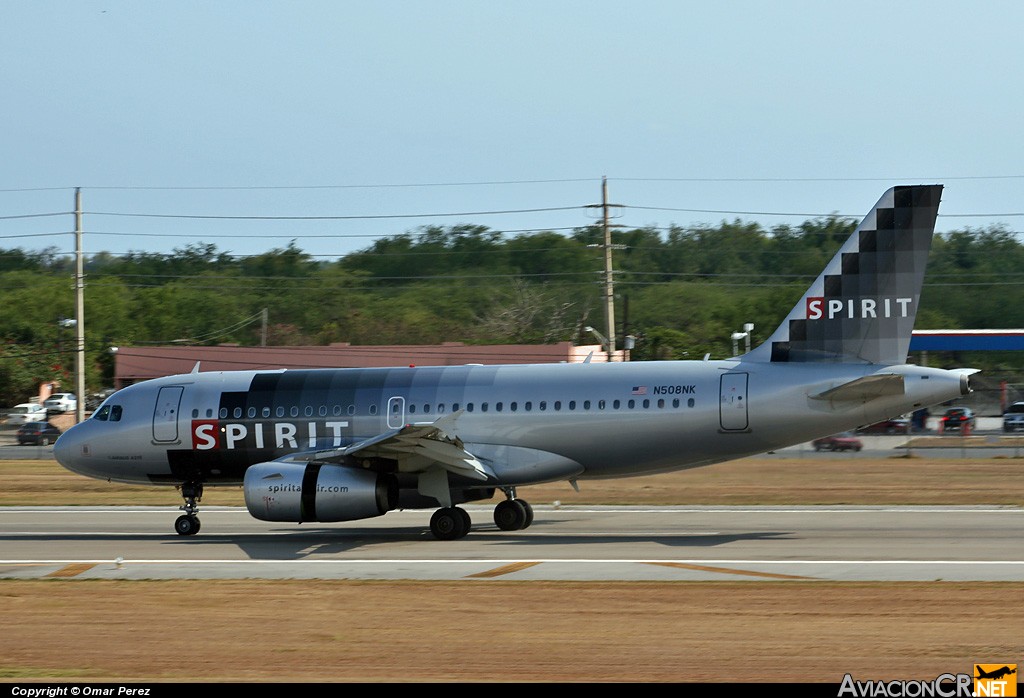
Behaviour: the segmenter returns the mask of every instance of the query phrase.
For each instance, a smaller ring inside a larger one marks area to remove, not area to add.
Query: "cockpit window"
[[[121,420],[122,414],[122,406],[116,405],[104,404],[93,414],[92,418],[101,421],[107,421],[116,422]]]

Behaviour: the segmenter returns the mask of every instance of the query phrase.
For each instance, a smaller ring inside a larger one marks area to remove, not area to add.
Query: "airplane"
[[[993,679],[997,680],[1009,675],[1016,673],[1016,668],[1011,668],[1005,665],[998,669],[988,672],[981,669],[979,665],[975,665],[976,673],[975,679]]]
[[[907,364],[907,355],[943,185],[914,185],[889,188],[767,341],[746,353],[724,360],[512,365],[486,365],[200,372],[157,378],[123,388],[106,399],[93,415],[60,436],[53,451],[58,462],[73,472],[110,481],[179,487],[184,503],[173,529],[184,537],[200,531],[198,512],[204,486],[242,486],[248,513],[266,522],[341,522],[376,517],[396,509],[435,509],[429,529],[438,540],[456,540],[468,534],[473,523],[461,504],[491,499],[499,489],[505,497],[493,510],[495,526],[504,531],[525,530],[534,521],[533,506],[517,496],[517,487],[546,482],[617,478],[693,468],[763,453],[864,425],[969,394],[971,369],[946,370]]]

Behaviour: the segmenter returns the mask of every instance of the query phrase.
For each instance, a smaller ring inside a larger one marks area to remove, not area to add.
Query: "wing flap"
[[[400,472],[422,473],[436,465],[457,475],[483,481],[495,476],[491,470],[466,449],[462,441],[448,431],[461,411],[429,423],[415,423],[383,432],[375,436],[342,448],[318,451],[314,455],[314,459],[327,462],[340,461],[355,454],[393,459],[398,462]]]

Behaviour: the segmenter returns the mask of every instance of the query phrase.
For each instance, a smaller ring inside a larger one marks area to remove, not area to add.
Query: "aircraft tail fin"
[[[767,341],[749,353],[746,358],[757,361],[902,364],[906,361],[943,185],[896,186],[886,192]]]

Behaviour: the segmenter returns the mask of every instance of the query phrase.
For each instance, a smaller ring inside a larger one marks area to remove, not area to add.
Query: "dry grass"
[[[0,640],[0,678],[78,681],[434,681],[644,681],[789,681],[838,683],[846,671],[858,678],[933,678],[942,672],[970,672],[974,662],[1015,662],[1020,660],[1021,586],[1014,584],[745,583],[604,583],[241,581],[95,582],[91,581],[3,582],[0,595],[5,621]]]

